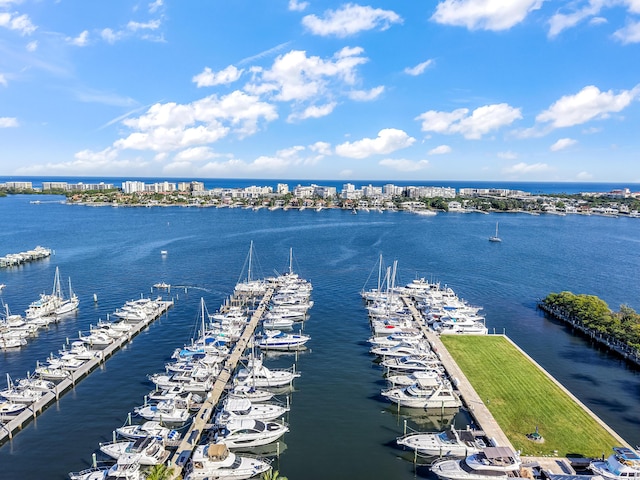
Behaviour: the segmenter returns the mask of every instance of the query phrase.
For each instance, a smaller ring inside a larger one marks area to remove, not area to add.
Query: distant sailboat
[[[498,222],[496,222],[496,229],[495,234],[494,236],[490,236],[489,239],[490,242],[500,242],[502,241],[498,234]]]

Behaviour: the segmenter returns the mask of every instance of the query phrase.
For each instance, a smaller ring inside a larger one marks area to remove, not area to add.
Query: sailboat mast
[[[253,241],[251,241],[250,244],[249,258],[248,265],[248,270],[247,281],[250,282],[251,280],[251,273],[252,259]]]
[[[289,274],[291,274],[293,273],[292,262],[292,247],[290,247],[289,264]]]

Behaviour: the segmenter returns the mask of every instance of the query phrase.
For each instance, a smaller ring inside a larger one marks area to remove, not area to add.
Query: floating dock
[[[86,362],[79,368],[69,372],[69,376],[57,384],[54,391],[48,391],[37,401],[29,405],[25,410],[5,424],[0,425],[0,445],[9,440],[26,425],[69,390],[73,388],[77,383],[89,374],[130,341],[146,327],[165,313],[174,305],[173,301],[156,300],[157,307],[146,319],[134,324],[127,334],[117,338],[103,349],[99,351],[100,355]]]
[[[14,254],[8,254],[0,258],[0,267],[3,268],[16,266],[33,261],[47,258],[52,255],[53,251],[49,248],[37,246],[32,250],[31,250]]]

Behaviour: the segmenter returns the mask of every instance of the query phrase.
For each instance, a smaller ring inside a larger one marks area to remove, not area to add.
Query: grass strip
[[[501,336],[456,336],[444,335],[440,338],[515,448],[521,450],[523,455],[537,456],[550,455],[569,456],[600,457],[603,453],[608,454],[619,442],[588,413],[505,338]],[[545,443],[536,443],[528,439],[525,435],[535,432],[536,426]]]

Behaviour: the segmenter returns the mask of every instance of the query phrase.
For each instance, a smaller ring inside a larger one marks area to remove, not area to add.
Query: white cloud
[[[500,104],[486,105],[476,109],[468,116],[469,110],[465,108],[459,109],[449,112],[428,111],[415,118],[422,121],[422,131],[450,134],[459,133],[468,139],[479,139],[485,134],[510,124],[516,120],[522,118],[520,109],[512,107],[505,103]]]
[[[515,175],[524,175],[528,174],[533,173],[545,172],[550,170],[550,168],[547,164],[543,163],[529,164],[522,162],[508,167],[503,170],[504,173]]]
[[[75,97],[79,100],[88,103],[97,103],[111,106],[126,107],[130,107],[137,104],[131,97],[126,97],[109,92],[104,92],[88,89],[82,89],[80,90],[74,91]]]
[[[587,181],[592,180],[594,176],[592,174],[585,171],[581,171],[583,172],[579,172],[576,176],[576,179],[579,181]]]
[[[624,90],[616,95],[610,90],[602,93],[596,86],[585,86],[578,94],[564,96],[558,100],[546,110],[536,117],[536,121],[544,123],[549,122],[551,126],[555,128],[568,127],[584,123],[596,118],[607,118],[609,113],[622,111],[640,94],[640,84],[630,90]]]
[[[416,161],[404,159],[384,159],[379,162],[379,165],[391,168],[392,169],[403,172],[411,172],[420,170],[426,168],[429,164],[429,160],[424,160]]]
[[[312,105],[306,108],[303,112],[291,114],[288,118],[288,121],[292,122],[298,120],[302,120],[310,118],[320,118],[331,114],[336,106],[336,102],[332,102],[327,104],[318,106],[316,105]]]
[[[28,15],[24,14],[20,15],[4,12],[0,14],[0,27],[4,27],[10,30],[14,30],[19,32],[23,36],[32,34],[38,28],[34,25],[33,25]]]
[[[309,3],[310,2],[294,0],[289,0],[288,9],[291,11],[303,11],[308,7]]]
[[[331,146],[330,144],[326,142],[318,141],[308,147],[310,150],[324,156],[332,154],[331,150]]]
[[[0,117],[0,128],[8,128],[17,127],[20,125],[15,117]]]
[[[33,42],[29,42],[26,46],[26,50],[30,52],[33,52],[37,50],[38,46],[38,42],[36,41],[31,41]]]
[[[89,36],[89,32],[86,30],[82,31],[77,37],[74,38],[68,37],[66,39],[67,42],[73,45],[81,47],[88,45]]]
[[[357,67],[367,62],[367,58],[362,55],[363,51],[360,47],[346,47],[336,52],[332,57],[325,59],[315,56],[308,57],[305,51],[291,51],[276,58],[270,69],[255,67],[251,69],[252,81],[244,86],[244,90],[254,95],[271,97],[274,101],[291,102],[292,112],[289,116],[289,120],[309,118],[328,114],[337,105],[336,96],[344,92],[350,96],[354,92],[350,87],[358,83]],[[365,100],[368,95],[372,97],[381,92],[380,86],[370,91],[354,95],[360,100]],[[324,106],[318,109],[318,105]]]
[[[110,44],[113,44],[122,38],[123,36],[122,32],[116,32],[109,28],[105,28],[100,32],[101,38]]]
[[[640,43],[640,22],[629,22],[625,27],[616,31],[613,36],[623,44]]]
[[[550,146],[550,150],[556,152],[554,151],[559,151],[567,148],[577,143],[577,140],[569,138],[564,138],[557,140],[555,143]]]
[[[540,8],[544,0],[511,0],[507,1],[501,0],[444,0],[437,5],[436,10],[431,19],[438,23],[465,27],[471,30],[480,29],[497,31],[506,30],[523,21],[529,13]]]
[[[140,158],[124,159],[118,160],[118,151],[110,147],[101,151],[97,152],[89,150],[85,150],[75,153],[73,161],[28,166],[18,169],[17,173],[23,174],[54,173],[70,174],[87,173],[93,173],[98,172],[103,173],[118,174],[125,170],[132,171],[143,171],[150,163]]]
[[[202,146],[200,147],[195,147],[186,149],[177,153],[174,158],[176,162],[196,162],[205,160],[209,160],[216,157],[216,154],[212,151],[210,147]]]
[[[427,68],[433,64],[433,60],[429,58],[429,60],[423,62],[413,67],[408,67],[404,69],[404,73],[405,73],[412,76],[417,76],[422,74],[426,69]]]
[[[156,0],[150,3],[149,4],[149,11],[150,13],[154,13],[160,9],[163,5],[163,0]]]
[[[228,84],[238,80],[244,70],[237,69],[233,64],[220,71],[214,73],[209,67],[205,67],[204,71],[196,75],[191,80],[196,83],[197,87],[207,87],[224,84]]]
[[[369,6],[362,6],[354,4],[345,4],[340,9],[334,10],[328,10],[324,12],[324,17],[320,18],[315,15],[308,15],[302,18],[303,25],[313,33],[322,36],[335,36],[341,38],[356,34],[360,32],[374,29],[385,30],[395,23],[402,23],[402,18],[394,12],[389,10],[375,9]]]
[[[429,150],[428,155],[438,155],[451,153],[452,150],[450,146],[446,145],[441,145]]]
[[[351,100],[358,101],[369,101],[374,100],[380,96],[384,92],[385,88],[384,86],[379,86],[371,89],[367,91],[363,90],[355,90],[348,92],[348,96]]]
[[[391,128],[387,128],[379,131],[376,139],[366,138],[353,142],[347,142],[336,146],[335,150],[336,154],[344,157],[360,159],[379,154],[388,154],[400,149],[411,146],[415,142],[415,138],[411,137],[401,130]]]
[[[126,149],[147,150],[161,152],[184,149],[214,143],[234,131],[240,138],[257,132],[259,121],[274,121],[278,117],[273,106],[240,91],[235,91],[228,95],[221,97],[214,95],[186,104],[169,103],[152,105],[144,114],[136,118],[125,118],[122,123],[134,131],[125,138],[117,140],[114,144],[115,148]]]
[[[498,152],[497,154],[498,158],[499,158],[507,160],[514,160],[518,158],[518,155],[514,152],[510,151],[506,151],[504,152]]]
[[[8,83],[6,77],[5,78],[4,74],[0,74],[0,85],[7,87],[8,85]]]
[[[160,19],[156,19],[145,23],[132,21],[128,22],[127,29],[134,32],[141,30],[156,30],[160,27],[161,23]]]

